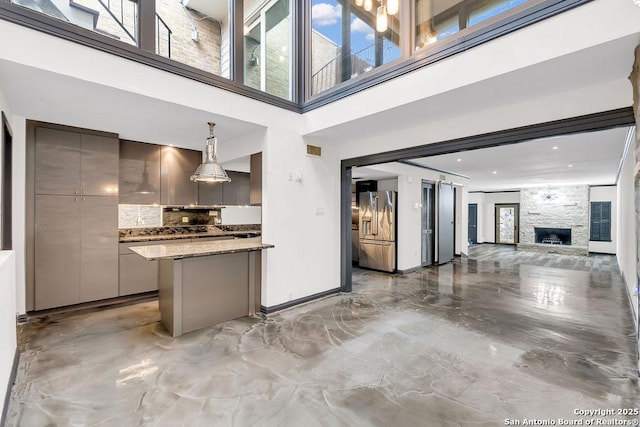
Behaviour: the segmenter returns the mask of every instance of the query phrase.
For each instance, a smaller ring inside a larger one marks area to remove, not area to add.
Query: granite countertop
[[[119,243],[141,242],[163,240],[171,240],[226,236],[232,237],[235,236],[240,236],[244,237],[248,235],[260,236],[261,232],[259,226],[197,226],[193,227],[159,227],[143,229],[120,229]]]
[[[236,231],[217,231],[215,232],[201,232],[177,234],[155,235],[148,235],[126,236],[120,237],[119,241],[120,243],[139,242],[163,240],[173,240],[186,239],[210,237],[225,236],[233,237],[234,236],[243,236],[249,234],[261,235],[259,231],[240,232]]]
[[[259,251],[264,249],[273,248],[274,245],[262,243],[259,238],[249,238],[245,239],[235,239],[215,241],[199,242],[191,242],[182,244],[176,243],[168,245],[137,246],[131,247],[129,249],[149,261],[164,259],[179,259],[214,255],[243,252]]]

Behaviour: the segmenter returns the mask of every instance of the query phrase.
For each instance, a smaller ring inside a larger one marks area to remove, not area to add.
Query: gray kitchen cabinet
[[[118,175],[119,141],[115,135],[63,127],[42,125],[34,128],[34,190],[35,194],[33,256],[34,273],[33,290],[33,307],[38,310],[115,297],[118,289],[117,263],[118,225]]]
[[[118,296],[118,199],[114,197],[88,196],[80,198],[80,259],[81,263],[80,274],[80,302],[85,302],[111,298]]]
[[[227,184],[219,183],[214,183],[198,182],[198,204],[203,205],[223,205],[223,187]]]
[[[35,271],[35,309],[40,310],[115,297],[118,293],[118,260],[117,197],[88,196],[36,195]]]
[[[121,204],[160,204],[160,168],[161,146],[152,144],[121,140],[120,145],[119,178],[119,200]]]
[[[36,195],[36,212],[35,219],[36,223],[35,244],[35,310],[40,310],[80,303],[80,213],[78,197],[72,196],[44,195]]]
[[[198,184],[190,181],[190,177],[195,171],[200,164],[202,159],[202,153],[199,151],[163,146],[161,150],[161,204],[166,205],[194,205],[198,203]]]
[[[36,127],[35,132],[35,171],[35,194],[70,195],[93,195],[116,196],[118,192],[118,167],[119,145],[116,137],[43,127]]]
[[[250,205],[262,205],[262,153],[251,154],[250,161]]]
[[[169,241],[156,241],[152,242],[143,242],[119,243],[119,295],[122,296],[158,290],[158,261],[148,261],[128,249],[129,247],[136,246],[152,245],[169,243]]]
[[[35,194],[79,195],[80,185],[80,148],[81,134],[62,130],[38,127],[34,130],[36,135],[35,154]]]
[[[81,134],[80,159],[80,189],[82,195],[110,196],[118,196],[119,142],[117,138],[88,134]]]
[[[226,171],[232,182],[220,183],[198,183],[198,204],[203,205],[249,205],[250,201],[250,178],[248,173],[230,171]]]
[[[236,173],[237,185],[236,191],[237,197],[237,205],[250,205],[250,174],[246,173]]]

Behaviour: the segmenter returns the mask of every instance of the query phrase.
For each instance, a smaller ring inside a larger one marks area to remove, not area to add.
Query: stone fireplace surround
[[[520,193],[520,242],[517,246],[518,250],[534,251],[572,255],[588,255],[589,207],[589,187],[585,185],[576,186],[539,187],[522,189]],[[536,228],[543,228],[564,230],[570,229],[569,244],[536,243]]]

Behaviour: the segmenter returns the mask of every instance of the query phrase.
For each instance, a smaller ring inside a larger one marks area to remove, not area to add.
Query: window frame
[[[229,79],[196,68],[159,55],[154,52],[120,42],[90,30],[11,3],[11,0],[0,0],[0,19],[9,22],[127,59],[275,106],[299,113],[305,113],[426,66],[527,26],[594,0],[537,0],[536,4],[520,11],[511,10],[490,19],[474,27],[479,30],[447,39],[411,53],[415,35],[414,24],[414,6],[407,7],[409,0],[404,0],[400,10],[401,22],[411,22],[410,27],[404,30],[404,36],[400,40],[401,58],[337,85],[310,98],[310,42],[311,9],[309,0],[292,0],[293,52],[297,57],[292,59],[293,69],[292,97],[290,101],[244,85],[243,67],[244,51],[243,42],[244,0],[231,1],[230,17],[231,21],[230,54],[231,70]]]

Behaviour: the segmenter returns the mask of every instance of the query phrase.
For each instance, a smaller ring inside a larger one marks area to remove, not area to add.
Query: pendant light
[[[149,181],[149,176],[147,170],[147,162],[145,159],[144,164],[144,168],[142,176],[142,181],[137,187],[135,193],[142,194],[151,194],[156,193],[156,190]]]
[[[386,4],[387,12],[388,15],[394,15],[398,13],[399,9],[399,0],[387,0]]]
[[[388,27],[388,20],[386,8],[383,4],[382,6],[378,7],[377,10],[376,26],[376,30],[381,33],[387,31]]]
[[[357,6],[362,7],[363,5],[363,0],[355,0],[356,7]]]
[[[364,9],[367,11],[371,11],[373,7],[373,1],[371,0],[364,0]]]
[[[231,180],[223,168],[217,163],[217,139],[214,135],[214,129],[215,123],[209,122],[210,135],[207,139],[205,150],[205,160],[196,170],[190,178],[191,181],[198,182],[218,183],[219,182],[230,182]]]

